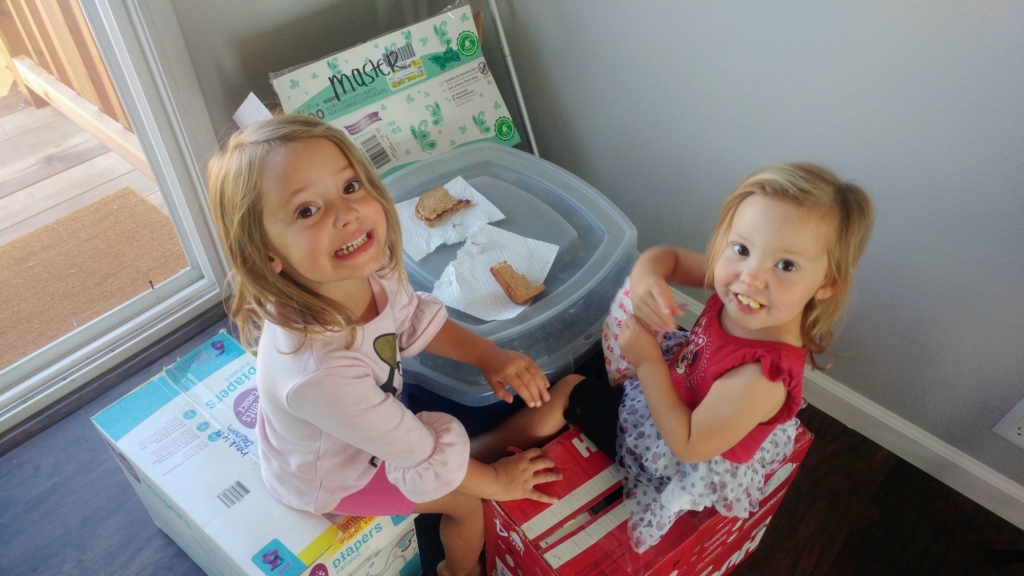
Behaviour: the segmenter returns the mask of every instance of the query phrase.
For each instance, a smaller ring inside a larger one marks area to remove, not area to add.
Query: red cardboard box
[[[756,548],[814,437],[801,425],[795,440],[794,451],[786,461],[766,478],[764,496],[759,510],[746,519],[723,516],[712,508],[682,515],[660,542],[640,556],[630,547],[626,532],[627,512],[621,498],[607,505],[603,503],[621,484],[621,473],[618,467],[574,427],[544,446],[545,454],[553,459],[563,475],[563,480],[539,486],[540,491],[560,498],[558,503],[549,505],[526,499],[499,503],[491,501],[485,504],[487,572],[490,576],[603,576],[608,575],[725,576]]]

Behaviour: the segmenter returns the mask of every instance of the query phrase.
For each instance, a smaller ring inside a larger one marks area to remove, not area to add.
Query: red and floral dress
[[[785,404],[774,417],[756,427],[737,444],[719,456],[694,464],[684,463],[673,455],[655,425],[638,380],[625,368],[624,396],[619,408],[617,460],[625,475],[625,503],[630,513],[628,528],[632,546],[640,553],[659,541],[677,517],[688,511],[713,506],[722,514],[744,518],[759,508],[766,473],[777,468],[792,452],[798,421],[794,418],[802,403],[802,382],[807,350],[783,343],[739,338],[724,332],[720,320],[724,304],[713,294],[691,331],[680,330],[662,334],[660,340],[663,355],[669,366],[674,387],[691,410],[696,409],[716,381],[729,370],[748,363],[759,363],[766,377],[783,385],[788,392]],[[627,285],[612,304],[612,315],[630,310]],[[609,360],[606,346],[606,365],[611,376],[620,374],[621,360],[616,356]],[[617,326],[613,319],[604,329],[608,339],[615,342]]]

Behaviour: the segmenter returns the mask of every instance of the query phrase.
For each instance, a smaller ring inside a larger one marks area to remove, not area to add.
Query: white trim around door
[[[134,355],[203,312],[223,302],[226,266],[213,231],[205,197],[204,163],[218,145],[170,0],[83,0],[84,12],[115,86],[163,195],[189,266],[175,276],[0,372],[0,434],[53,402]]]

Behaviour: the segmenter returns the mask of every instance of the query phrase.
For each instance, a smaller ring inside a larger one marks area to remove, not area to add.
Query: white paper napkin
[[[527,305],[518,305],[511,301],[489,271],[490,266],[503,260],[508,262],[513,268],[535,284],[543,283],[557,255],[559,246],[520,236],[485,224],[476,224],[470,231],[465,246],[458,251],[456,259],[450,263],[436,283],[433,292],[444,304],[488,321],[512,318],[527,308]]]
[[[436,227],[429,227],[415,216],[415,209],[418,197],[399,203],[396,207],[401,225],[404,250],[414,261],[418,261],[443,244],[452,244],[464,241],[475,223],[484,224],[504,219],[504,214],[474,189],[460,176],[443,185],[455,199],[467,199],[473,202],[470,206],[453,214]]]

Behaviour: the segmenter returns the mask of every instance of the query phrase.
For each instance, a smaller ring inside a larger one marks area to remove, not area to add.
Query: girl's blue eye
[[[732,245],[733,252],[740,256],[744,257],[749,256],[749,249],[745,245],[738,243]]]
[[[796,264],[791,261],[787,260],[782,260],[776,264],[776,268],[786,272],[794,272],[797,268]]]
[[[314,206],[308,205],[300,208],[296,214],[299,219],[306,219],[311,217],[317,213],[320,209]]]
[[[357,180],[353,180],[346,184],[343,190],[344,194],[352,194],[358,191],[362,188],[361,182]]]

